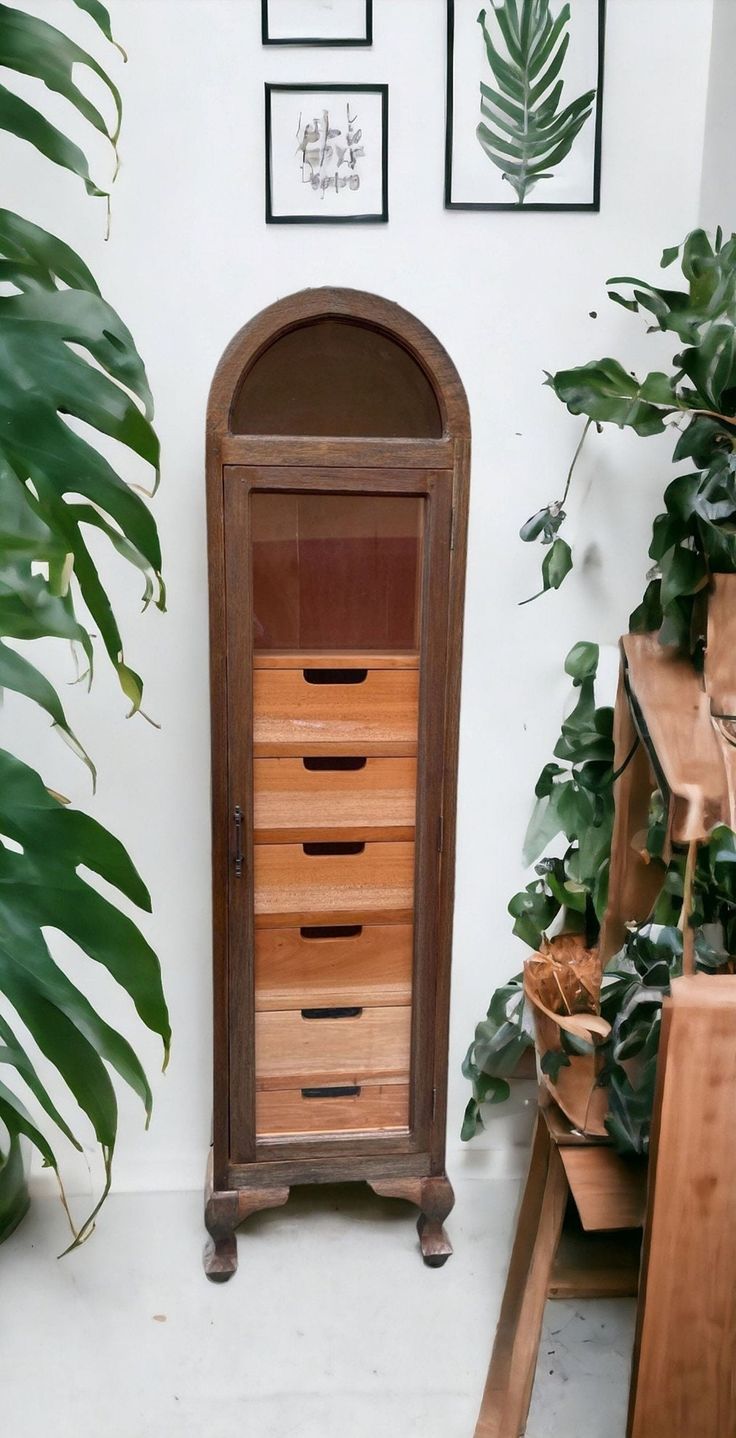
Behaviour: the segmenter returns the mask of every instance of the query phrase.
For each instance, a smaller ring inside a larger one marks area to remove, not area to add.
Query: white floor
[[[39,1200],[22,1226],[0,1251],[0,1399],[3,1438],[35,1438],[52,1427],[55,1438],[314,1438],[472,1438],[505,1272],[518,1192],[514,1183],[467,1181],[457,1185],[457,1204],[449,1222],[456,1253],[442,1271],[426,1270],[418,1257],[413,1209],[399,1201],[379,1200],[360,1186],[296,1191],[286,1208],[253,1217],[239,1233],[240,1271],[227,1285],[210,1285],[201,1273],[201,1199],[194,1193],[111,1198],[93,1237],[77,1254],[55,1261],[66,1237],[59,1208],[52,1200]],[[634,1305],[620,1301],[583,1305],[549,1304],[527,1438],[623,1438]]]

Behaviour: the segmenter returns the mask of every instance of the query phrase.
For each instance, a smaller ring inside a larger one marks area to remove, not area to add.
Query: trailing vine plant
[[[94,445],[94,433],[112,438],[147,464],[158,482],[159,443],[152,424],[153,404],[144,366],[129,330],[103,298],[86,264],[65,242],[18,214],[0,208],[0,687],[14,691],[41,708],[94,774],[93,762],[72,730],[57,690],[27,655],[27,645],[50,638],[68,640],[84,655],[87,683],[92,683],[95,630],[134,714],[141,706],[143,682],[128,663],[110,598],[89,544],[90,535],[102,536],[144,579],[143,605],[165,606],[157,528],[147,504]],[[54,1101],[15,1028],[15,1014],[90,1122],[105,1163],[103,1197],[75,1235],[75,1244],[90,1233],[97,1210],[109,1190],[118,1119],[111,1069],[136,1092],[149,1120],[153,1098],[143,1067],[127,1039],[107,1023],[54,959],[45,936],[50,928],[66,934],[89,958],[102,965],[131,998],[141,1022],[161,1038],[166,1063],[171,1032],[157,958],[136,924],[79,872],[80,866],[98,875],[140,909],[151,910],[150,894],[121,843],[101,825],[50,790],[36,772],[7,750],[0,752],[0,1062],[22,1084],[24,1095],[0,1081],[0,1118],[8,1138],[0,1138],[0,1239],[18,1224],[29,1204],[19,1144],[25,1136],[59,1176],[56,1152],[24,1101],[28,1097],[78,1150],[82,1144]],[[99,61],[62,31],[31,14],[0,3],[0,64],[5,71],[30,78],[63,97],[109,144],[115,173],[122,108],[120,92]],[[0,129],[36,147],[44,156],[82,180],[88,194],[109,200],[109,189],[92,179],[86,155],[35,105],[0,83]],[[101,83],[112,118],[109,122],[73,79],[80,67]],[[112,45],[110,14],[100,0],[72,0]],[[85,422],[85,434],[72,427],[67,417]]]
[[[637,279],[611,279],[610,299],[636,314],[643,312],[656,321],[649,329],[674,333],[685,347],[674,356],[672,373],[651,372],[642,381],[610,357],[548,376],[547,382],[573,415],[585,415],[585,426],[561,499],[544,507],[521,527],[521,539],[545,546],[540,594],[559,587],[574,565],[572,551],[560,534],[577,459],[589,429],[611,423],[645,437],[671,428],[675,436],[673,462],[689,461],[693,470],[676,476],[664,491],[664,511],[655,518],[649,554],[654,563],[643,598],[629,619],[632,632],[658,632],[662,643],[674,644],[700,666],[704,647],[704,613],[698,601],[714,573],[736,573],[736,235],[724,243],[720,229],[713,243],[700,229],[663,254],[663,269],[679,260],[687,288],[665,289]],[[611,709],[595,706],[597,646],[580,642],[569,654],[565,666],[579,696],[536,786],[536,804],[527,835],[525,858],[536,877],[508,903],[516,935],[536,952],[553,924],[565,932],[584,930],[588,944],[596,943],[605,908],[612,833],[614,764]],[[608,1128],[620,1152],[647,1152],[663,1000],[683,966],[682,914],[686,860],[679,853],[663,863],[664,804],[655,793],[645,847],[652,862],[661,864],[662,888],[647,923],[630,925],[625,944],[602,975],[601,1012],[613,1028],[603,1053],[601,1080],[609,1088]],[[472,1085],[461,1134],[467,1140],[483,1127],[482,1104],[503,1102],[521,1054],[535,1042],[520,974],[496,991],[466,1055],[463,1070]],[[690,923],[695,930],[696,967],[704,973],[736,969],[736,835],[719,825],[698,851]],[[563,854],[550,858],[546,852],[553,843]]]

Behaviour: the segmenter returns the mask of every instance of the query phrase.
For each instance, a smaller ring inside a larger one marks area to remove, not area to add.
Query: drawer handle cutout
[[[357,1085],[344,1085],[346,1086],[301,1088],[301,1096],[305,1099],[360,1097],[361,1087]]]
[[[305,855],[314,856],[358,855],[363,853],[366,847],[364,842],[320,842],[303,843],[302,848]]]
[[[303,676],[306,683],[314,685],[354,685],[364,683],[368,673],[368,669],[344,669],[310,668],[303,670]]]
[[[363,925],[333,925],[329,926],[304,926],[300,928],[300,937],[306,941],[358,938],[362,933]]]
[[[334,1007],[330,1008],[307,1008],[301,1010],[302,1019],[309,1020],[342,1019],[359,1018],[363,1012],[363,1007]]]
[[[302,761],[304,768],[311,772],[348,771],[357,771],[365,768],[368,760],[364,757],[336,757],[304,757]]]

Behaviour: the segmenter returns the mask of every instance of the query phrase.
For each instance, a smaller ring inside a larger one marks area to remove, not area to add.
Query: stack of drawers
[[[254,674],[254,863],[257,1138],[408,1130],[412,996],[414,871],[419,671],[417,654],[279,654],[256,652]]]

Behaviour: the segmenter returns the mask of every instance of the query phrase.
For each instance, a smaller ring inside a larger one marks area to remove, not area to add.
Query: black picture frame
[[[265,153],[266,163],[265,178],[266,224],[318,224],[322,225],[369,224],[388,224],[389,212],[388,144],[389,132],[389,86],[385,84],[361,83],[318,83],[265,83]],[[381,149],[381,210],[360,215],[275,215],[273,211],[272,192],[272,95],[285,92],[294,93],[324,92],[331,93],[369,93],[381,96],[381,118],[382,126]]]
[[[598,74],[594,150],[593,201],[577,203],[555,203],[533,202],[520,204],[513,202],[452,201],[452,172],[453,148],[455,0],[447,0],[447,60],[446,105],[445,180],[445,209],[455,211],[505,211],[517,213],[555,211],[599,213],[600,209],[601,190],[603,100],[605,61],[606,0],[598,0],[599,18],[598,41]]]
[[[290,37],[274,38],[270,36],[269,17],[269,0],[261,0],[262,22],[262,45],[267,46],[299,46],[333,48],[371,47],[373,43],[373,0],[364,0],[365,10],[365,38],[348,38]]]

